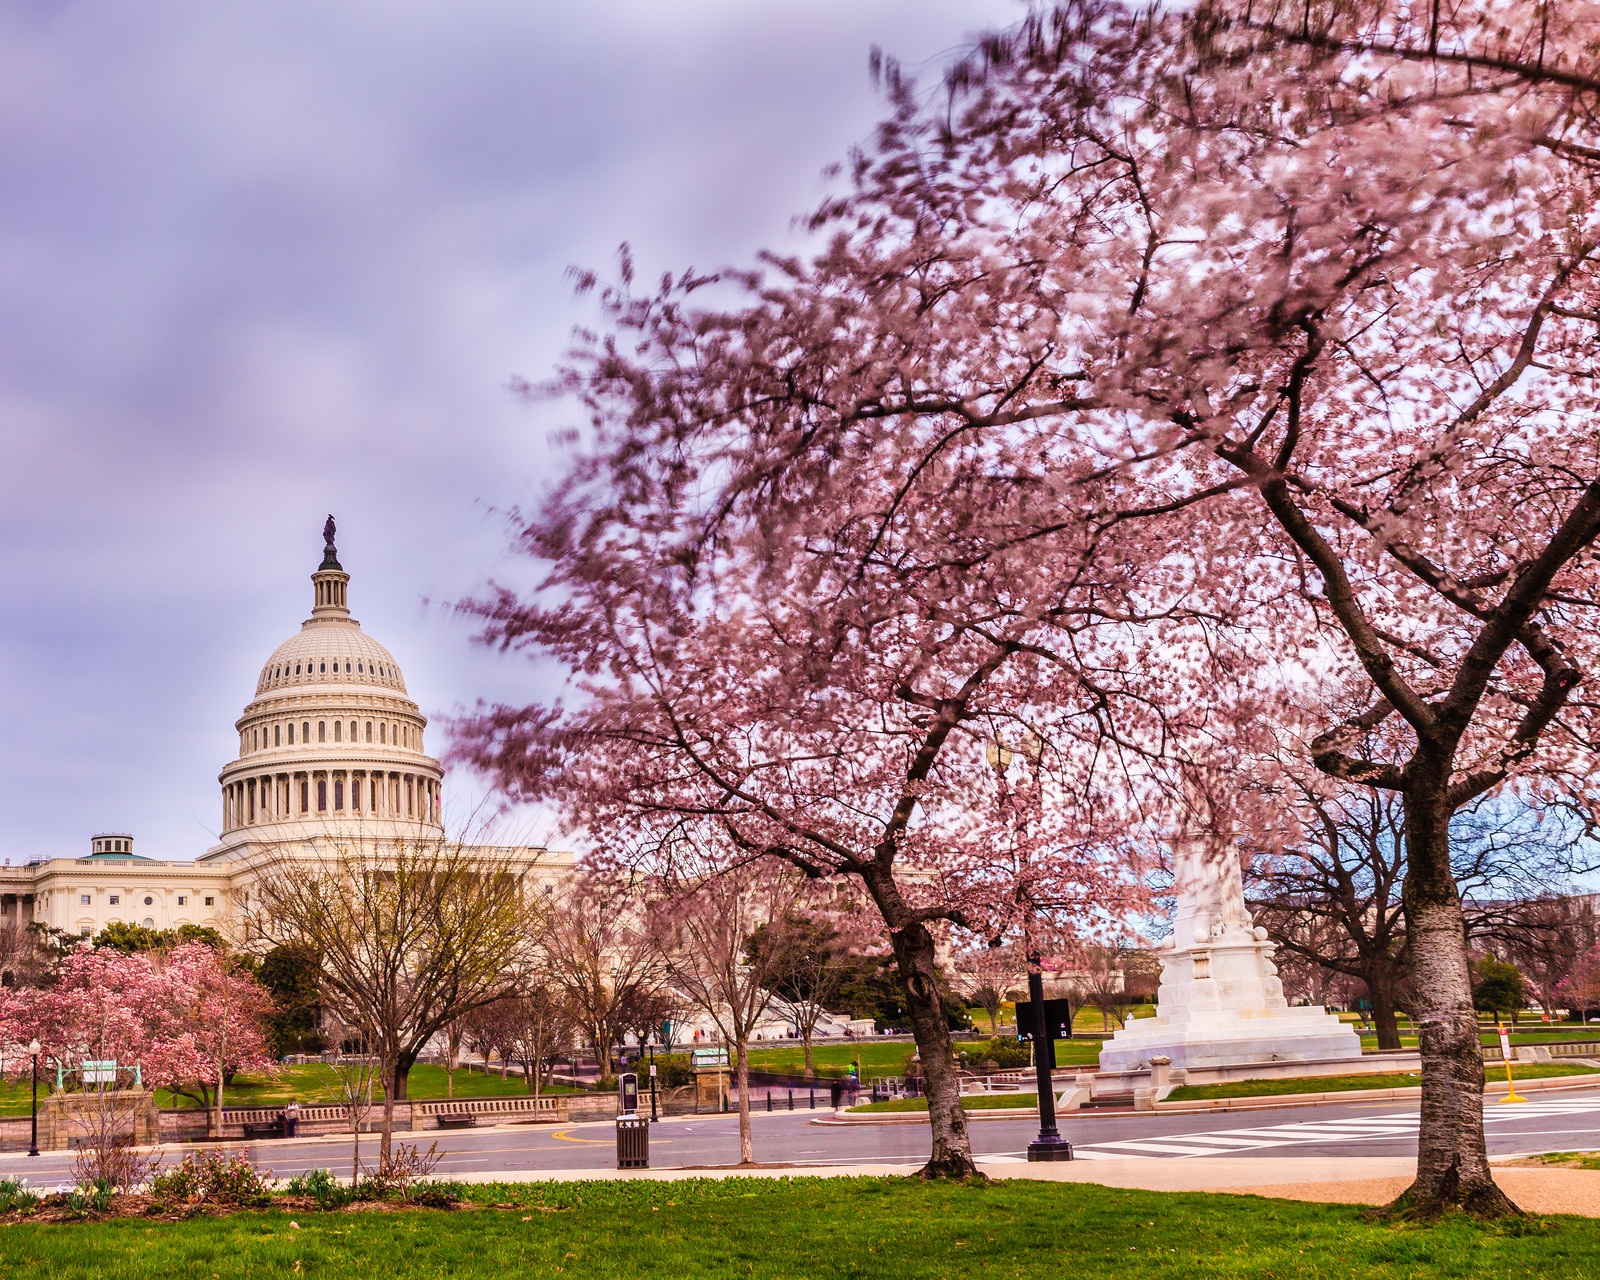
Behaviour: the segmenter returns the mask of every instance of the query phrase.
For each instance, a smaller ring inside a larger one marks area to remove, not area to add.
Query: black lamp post
[[[1049,1027],[1045,1011],[1040,956],[1029,955],[1029,992],[1033,1015],[1034,1057],[1040,1128],[1038,1136],[1027,1148],[1028,1161],[1064,1161],[1073,1159],[1072,1144],[1061,1135],[1057,1126],[1052,1077],[1054,1062],[1054,1044],[1053,1029]]]
[[[1041,960],[1029,938],[1028,983],[1032,1014],[1033,1054],[1040,1121],[1039,1135],[1027,1146],[1028,1161],[1069,1161],[1074,1158],[1071,1143],[1060,1134],[1057,1124],[1052,1079],[1054,1063],[1054,1038],[1045,1012]],[[1002,791],[1002,806],[1010,802],[1005,778],[1014,753],[997,739],[989,742],[986,749],[987,762],[996,772]],[[1023,743],[1023,751],[1034,770],[1035,796],[1038,788],[1038,768],[1045,752],[1042,738],[1030,730]],[[1032,922],[1031,906],[1025,924]]]
[[[42,1047],[35,1037],[26,1048],[32,1059],[32,1105],[30,1147],[27,1154],[31,1157],[39,1157],[38,1140],[38,1057]]]
[[[651,1104],[651,1120],[653,1124],[658,1121],[657,1082],[657,1071],[654,1059],[655,1042],[651,1041],[646,1045],[649,1056],[649,1077]]]

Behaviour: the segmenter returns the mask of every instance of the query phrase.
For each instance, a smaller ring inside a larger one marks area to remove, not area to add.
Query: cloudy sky
[[[216,774],[237,746],[232,726],[268,653],[307,616],[324,515],[336,512],[355,616],[394,652],[426,714],[447,715],[483,697],[527,700],[552,690],[548,676],[478,649],[447,605],[494,577],[527,577],[505,553],[504,508],[532,499],[553,473],[549,434],[576,416],[560,405],[527,406],[506,390],[510,377],[548,374],[586,310],[563,280],[569,264],[608,266],[627,239],[645,271],[746,261],[758,246],[793,244],[790,219],[824,194],[823,168],[868,133],[881,108],[866,71],[873,43],[929,74],[974,31],[1017,14],[1011,0],[447,0],[14,1],[0,9],[0,705],[0,857],[84,854],[93,831],[130,830],[147,856],[191,859],[212,843],[218,824]],[[504,829],[551,835],[542,815],[518,815]],[[452,779],[458,807],[482,791],[473,778]]]

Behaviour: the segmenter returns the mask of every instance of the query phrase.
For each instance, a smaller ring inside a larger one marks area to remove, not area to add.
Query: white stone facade
[[[427,719],[409,696],[399,666],[387,649],[365,633],[348,609],[348,577],[337,560],[330,522],[323,560],[313,576],[314,608],[300,630],[275,649],[260,672],[253,699],[236,722],[240,755],[221,770],[221,834],[218,843],[194,861],[154,860],[134,852],[131,834],[94,835],[88,857],[39,859],[20,867],[0,866],[0,928],[33,922],[89,937],[112,922],[125,922],[163,929],[189,924],[215,928],[244,942],[250,885],[263,861],[282,856],[316,857],[334,844],[355,841],[380,850],[385,842],[443,838],[443,768],[423,748]],[[571,870],[573,854],[532,847],[480,847],[485,859],[521,863],[535,879],[554,881]]]

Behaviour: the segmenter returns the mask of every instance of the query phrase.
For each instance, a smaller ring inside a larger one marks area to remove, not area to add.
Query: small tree
[[[1567,1004],[1580,1021],[1586,1021],[1591,1011],[1600,1008],[1600,944],[1591,948],[1579,958],[1570,971],[1556,987],[1557,998]]]
[[[407,1074],[423,1049],[451,1020],[502,997],[507,992],[507,972],[529,945],[524,928],[523,875],[515,867],[444,837],[424,836],[377,845],[358,839],[335,842],[311,857],[289,849],[263,867],[257,889],[262,909],[254,919],[277,941],[307,944],[321,957],[321,998],[339,1021],[361,1029],[382,1068],[383,1096],[381,1159],[390,1159],[395,1103],[405,1097]]]
[[[1013,946],[973,947],[956,958],[956,972],[960,990],[964,998],[984,1011],[989,1021],[991,1035],[998,1035],[999,1019],[1004,1003],[1015,998],[1016,991],[1027,982],[1026,960],[1017,954]]]
[[[1477,963],[1472,995],[1475,1009],[1498,1016],[1509,1012],[1513,1025],[1526,1002],[1526,989],[1522,975],[1515,965],[1502,962],[1489,955]]]
[[[171,1091],[194,1099],[207,1113],[211,1135],[222,1136],[225,1085],[239,1069],[270,1072],[276,1068],[267,1035],[273,1010],[272,999],[241,958],[199,942],[181,944],[167,956],[160,973],[162,992],[156,1042],[169,1061],[165,1071]]]
[[[358,1181],[361,1173],[360,1138],[363,1126],[372,1108],[374,1090],[381,1085],[382,1067],[379,1059],[367,1051],[369,1037],[359,1028],[336,1022],[330,1027],[331,1037],[340,1048],[331,1067],[334,1078],[334,1090],[345,1108],[352,1138],[352,1186]]]
[[[666,884],[667,896],[658,904],[656,918],[670,981],[707,1015],[733,1053],[738,1099],[740,1164],[754,1164],[750,1114],[748,1045],[757,1025],[762,1021],[773,998],[774,974],[784,955],[782,928],[797,902],[802,883],[798,873],[777,865],[738,865],[716,872],[714,860],[698,858],[692,852]],[[748,946],[759,929],[763,944]]]
[[[569,883],[556,899],[542,953],[573,1014],[592,1045],[602,1075],[612,1074],[613,1050],[631,1024],[638,1020],[640,1002],[660,990],[665,976],[659,942],[644,917],[645,902],[624,877],[590,872]]]
[[[756,955],[769,952],[775,1003],[793,1022],[803,1042],[805,1072],[815,1076],[813,1045],[816,1026],[824,1014],[837,1007],[841,991],[850,978],[854,967],[852,952],[866,939],[859,937],[850,912],[806,910],[791,912],[775,931],[761,925],[747,942],[747,954],[753,961]]]
[[[524,977],[518,984],[518,994],[501,1003],[505,1021],[508,1056],[522,1066],[529,1093],[537,1097],[553,1069],[554,1055],[569,1046],[576,1026],[571,1007],[560,988],[554,984]]]

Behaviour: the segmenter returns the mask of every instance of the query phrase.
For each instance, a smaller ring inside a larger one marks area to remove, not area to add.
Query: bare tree
[[[999,1018],[1004,1002],[1015,998],[1018,989],[1027,983],[1027,962],[1011,946],[976,947],[961,953],[956,959],[956,973],[959,991],[965,999],[983,1009],[989,1020],[991,1035],[998,1035]]]
[[[1086,997],[1100,1012],[1104,1030],[1123,1026],[1136,999],[1136,985],[1129,980],[1135,957],[1134,948],[1119,946],[1103,946],[1090,949],[1083,968],[1083,984]]]
[[[287,848],[263,865],[256,888],[261,908],[254,922],[277,941],[310,943],[322,958],[323,1003],[344,1023],[363,1028],[381,1066],[384,1089],[381,1156],[390,1159],[395,1102],[405,1099],[407,1074],[426,1045],[457,1017],[506,995],[509,972],[526,948],[523,869],[447,838],[425,836],[379,844],[361,839],[336,840],[309,853]]]
[[[565,886],[554,903],[548,933],[542,944],[543,953],[577,1020],[594,1049],[596,1061],[604,1076],[612,1073],[614,1049],[637,1020],[640,1000],[657,992],[663,984],[664,968],[658,941],[651,930],[640,891],[625,878],[589,872]]]
[[[553,1069],[554,1055],[569,1048],[577,1025],[571,1006],[561,989],[552,982],[529,982],[525,977],[519,984],[519,993],[498,1006],[503,1012],[506,1030],[508,1056],[521,1065],[529,1093],[537,1097]]]
[[[772,1001],[775,974],[784,954],[782,930],[799,897],[803,882],[797,871],[775,864],[736,865],[714,873],[705,859],[703,874],[677,874],[667,886],[668,894],[657,907],[656,921],[661,933],[670,982],[704,1012],[733,1051],[738,1097],[740,1164],[755,1163],[750,1118],[748,1045]],[[760,934],[761,942],[753,948],[749,943]]]
[[[1404,804],[1398,793],[1307,786],[1296,792],[1306,838],[1287,852],[1254,860],[1251,899],[1257,920],[1270,931],[1287,963],[1295,963],[1304,985],[1317,986],[1316,967],[1364,983],[1380,1050],[1400,1048],[1397,1011],[1404,1002],[1410,951],[1401,891],[1406,864]],[[1552,991],[1576,951],[1567,949],[1563,918],[1551,888],[1586,866],[1587,846],[1558,822],[1544,822],[1520,806],[1485,800],[1457,815],[1451,825],[1451,858],[1454,878],[1463,895],[1466,936],[1528,959],[1544,952],[1545,993]],[[1324,985],[1349,997],[1336,981]]]
[[[373,1105],[374,1089],[380,1085],[381,1065],[378,1058],[368,1052],[369,1037],[359,1029],[336,1021],[325,1025],[329,1037],[339,1049],[331,1066],[334,1078],[334,1092],[344,1106],[352,1138],[352,1185],[359,1180],[361,1170],[360,1149],[360,1134]]]

